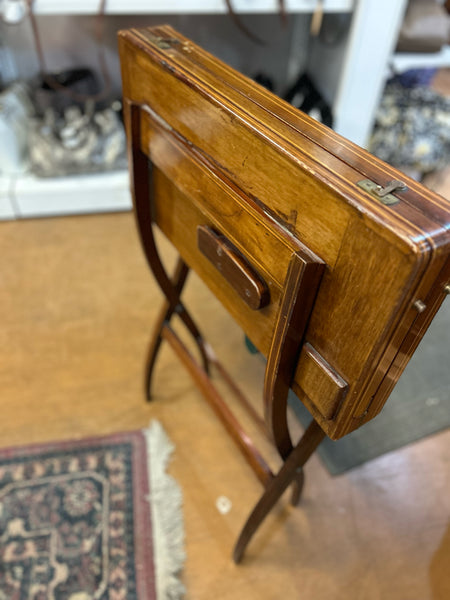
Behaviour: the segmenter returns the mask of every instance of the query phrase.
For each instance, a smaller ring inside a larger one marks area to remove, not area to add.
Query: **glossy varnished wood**
[[[276,478],[268,482],[266,491],[261,497],[246,522],[241,532],[234,548],[233,557],[237,564],[241,561],[245,550],[250,540],[259,526],[290,484],[298,471],[303,467],[325,436],[325,434],[318,424],[313,420],[300,441],[286,459]]]
[[[348,392],[348,385],[320,355],[307,343],[303,345],[296,369],[302,369],[302,389],[298,391],[299,395],[304,394],[310,398],[312,402],[326,419],[332,419],[334,415],[345,398]],[[294,379],[292,384],[295,392],[296,386],[296,379],[300,379],[300,375],[294,375]]]
[[[279,312],[268,357],[265,376],[263,397],[266,425],[282,458],[286,460],[293,450],[293,446],[287,422],[287,401],[289,390],[292,385],[295,369],[311,312],[323,272],[323,264],[299,253],[294,253],[291,259]]]
[[[324,367],[323,391],[332,381],[341,382],[346,394],[338,392],[332,404],[312,396],[310,389],[311,364],[311,354],[300,355],[293,388],[331,438],[339,438],[378,414],[444,296],[442,284],[450,279],[449,246],[449,203],[305,116],[221,63],[168,27],[123,32],[120,40],[125,94],[142,107],[145,122],[140,140],[141,150],[154,164],[154,190],[156,221],[182,254],[187,263],[197,270],[258,347],[268,357],[290,253],[298,240],[327,264],[304,340],[333,374],[330,380]],[[198,257],[192,232],[199,224],[214,227],[220,222],[226,228],[223,232],[267,281],[272,302],[263,310],[248,315],[209,266]],[[390,179],[404,179],[409,190],[398,193],[399,203],[388,207],[356,185],[367,177],[384,186]],[[427,309],[419,315],[413,305],[420,299]],[[276,238],[264,235],[269,229]]]
[[[267,286],[263,279],[257,274],[250,264],[233,246],[224,235],[219,233],[204,225],[197,226],[197,243],[199,249],[230,284],[249,307],[254,310],[258,310],[267,305],[270,301],[270,294]]]

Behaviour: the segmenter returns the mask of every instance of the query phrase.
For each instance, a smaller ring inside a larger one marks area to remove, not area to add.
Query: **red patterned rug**
[[[181,517],[181,493],[176,483],[164,471],[173,448],[160,425],[154,421],[148,430],[79,441],[0,450],[0,600],[157,600],[181,598],[184,590],[177,577],[183,561],[183,529]]]

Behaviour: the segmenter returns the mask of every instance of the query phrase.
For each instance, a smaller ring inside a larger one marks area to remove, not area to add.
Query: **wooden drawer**
[[[143,115],[144,126],[142,140],[142,149],[152,163],[152,201],[155,222],[177,249],[183,258],[199,275],[226,307],[255,345],[264,355],[268,353],[288,268],[293,253],[301,254],[307,263],[323,264],[321,260],[306,248],[288,231],[280,226],[274,218],[264,213],[257,203],[242,194],[235,185],[203,155],[162,127],[146,110]],[[254,273],[267,286],[268,300],[262,308],[254,310],[237,291],[232,281],[224,276],[199,247],[198,227],[208,228],[225,238]]]

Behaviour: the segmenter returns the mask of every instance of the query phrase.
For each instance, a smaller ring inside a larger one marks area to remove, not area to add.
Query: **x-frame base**
[[[233,551],[233,559],[236,563],[240,562],[249,543],[265,518],[288,487],[293,484],[291,503],[296,506],[300,499],[304,481],[303,467],[326,435],[314,420],[289,454],[278,472],[274,475],[269,467],[224,401],[210,379],[211,365],[215,366],[241,402],[259,424],[265,425],[228,375],[215,356],[210,346],[198,334],[195,338],[204,366],[199,364],[189,350],[170,326],[170,318],[177,310],[170,310],[169,302],[166,301],[156,326],[150,346],[147,365],[146,388],[149,400],[151,399],[150,388],[155,361],[162,341],[167,341],[193,378],[197,386],[224,425],[263,485],[265,489],[259,500],[250,514],[239,536]],[[180,294],[184,285],[180,285],[181,279],[185,282],[188,269],[180,259],[177,265],[173,282]],[[170,317],[164,320],[162,316]]]

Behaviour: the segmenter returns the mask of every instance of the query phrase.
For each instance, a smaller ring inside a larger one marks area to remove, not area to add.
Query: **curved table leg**
[[[142,107],[129,101],[124,104],[124,113],[131,141],[129,150],[132,168],[131,173],[131,185],[135,216],[142,245],[148,264],[159,286],[166,298],[166,302],[157,322],[150,346],[147,362],[146,377],[146,394],[149,399],[150,384],[156,358],[161,344],[161,332],[164,322],[169,321],[173,313],[177,313],[193,337],[199,349],[205,371],[209,374],[209,364],[205,344],[197,326],[180,300],[180,296],[189,271],[187,266],[180,257],[173,279],[169,277],[160,258],[153,231],[152,195],[153,191],[151,180],[152,165],[147,157],[140,148],[141,132],[141,113]]]
[[[194,322],[187,311],[183,305],[181,305],[181,311],[177,311],[181,319],[190,332],[194,339],[196,343],[201,356],[202,364],[204,370],[207,375],[211,374],[210,373],[210,362],[208,357],[208,353],[205,341],[204,341],[202,336]]]
[[[304,472],[303,467],[297,468],[294,480],[293,479],[292,486],[291,505],[295,507],[299,505],[304,485]]]
[[[286,489],[291,484],[298,473],[298,469],[304,465],[326,435],[317,423],[313,421],[308,428],[283,465],[278,473],[273,480],[269,482],[266,489],[250,515],[241,532],[233,552],[233,558],[236,563],[240,562],[247,546],[259,526]]]
[[[285,288],[281,303],[266,367],[264,386],[264,401],[266,425],[271,434],[276,447],[282,459],[287,460],[293,450],[293,446],[287,420],[287,400],[302,340],[320,281],[323,271],[323,264],[311,261],[309,257],[297,252],[292,255],[285,283]],[[295,506],[299,503],[304,481],[304,477],[301,465],[291,477],[293,486],[291,503]]]
[[[161,333],[164,323],[170,320],[175,308],[170,301],[166,299],[155,325],[153,335],[151,339],[147,357],[146,365],[145,389],[147,396],[147,400],[151,401],[151,384],[153,372],[157,357],[162,341]],[[174,289],[178,297],[181,293],[189,273],[189,269],[182,259],[179,258],[176,266],[174,275],[172,279]]]
[[[154,368],[162,340],[161,334],[164,323],[169,322],[174,312],[177,312],[192,335],[198,347],[201,357],[203,368],[208,375],[210,373],[209,362],[204,340],[192,319],[182,319],[187,310],[178,302],[174,305],[172,300],[179,299],[189,272],[189,268],[183,260],[179,256],[172,281],[175,294],[172,299],[166,299],[156,323],[149,347],[146,364],[145,391],[147,396],[147,400],[151,401],[151,385]]]

